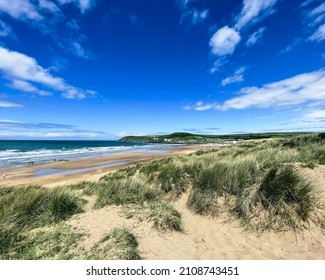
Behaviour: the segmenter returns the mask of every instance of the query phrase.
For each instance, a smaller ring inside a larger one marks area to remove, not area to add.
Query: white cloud
[[[88,96],[87,92],[77,88],[71,86],[65,83],[65,82],[62,78],[53,76],[49,72],[49,71],[40,66],[35,59],[24,54],[9,50],[0,46],[0,70],[4,73],[6,78],[13,82],[16,86],[21,87],[26,86],[29,90],[34,91],[33,85],[30,84],[30,82],[34,82],[58,91],[62,92],[62,95],[67,98],[84,98]]]
[[[35,82],[58,89],[62,89],[66,86],[62,78],[54,77],[46,70],[39,65],[35,59],[26,55],[0,47],[0,68],[7,76],[18,79],[22,80],[26,80]]]
[[[45,131],[43,132],[39,131],[35,131],[9,130],[4,129],[0,131],[0,137],[4,138],[8,138],[10,139],[14,138],[47,139],[109,139],[116,138],[115,135],[99,131],[89,131],[85,130],[71,131]]]
[[[42,123],[24,122],[13,120],[0,119],[0,137],[9,138],[15,137],[20,138],[42,138],[47,139],[68,138],[83,139],[81,138],[90,139],[106,139],[116,137],[115,135],[101,131],[83,130],[77,129],[77,127],[73,125],[68,124],[48,123]]]
[[[0,37],[3,37],[10,36],[14,38],[15,38],[15,37],[12,30],[11,26],[10,26],[6,23],[0,20]]]
[[[239,82],[244,81],[244,79],[243,75],[246,69],[245,67],[242,67],[238,69],[233,75],[222,80],[221,84],[223,85],[221,86],[225,86],[232,83],[236,83]]]
[[[325,131],[325,109],[314,109],[304,108],[293,113],[289,119],[288,122],[282,123],[277,124],[270,128],[269,131]]]
[[[220,70],[223,66],[223,65],[227,63],[228,61],[225,57],[221,57],[219,58],[214,62],[212,67],[211,67],[209,71],[211,74],[215,72]]]
[[[77,2],[79,3],[79,7],[82,13],[86,12],[87,11],[92,8],[96,4],[96,0],[78,0]]]
[[[186,6],[190,5],[188,4],[194,0],[176,0],[176,2],[180,7],[180,8],[184,9],[188,7]]]
[[[183,106],[183,109],[186,110],[191,110],[202,111],[214,109],[219,109],[220,107],[221,106],[216,103],[206,103],[202,101],[199,101],[195,103],[197,104],[191,105]]]
[[[75,19],[71,19],[66,23],[66,27],[70,29],[71,30],[75,31],[79,31],[80,29],[80,28],[76,20]]]
[[[69,49],[71,53],[78,57],[80,57],[88,59],[92,58],[93,56],[91,52],[83,48],[79,42],[70,40]]]
[[[253,107],[258,108],[276,108],[289,107],[298,105],[313,101],[325,101],[325,70],[321,70],[302,74],[277,82],[267,84],[262,87],[250,87],[244,88],[239,91],[240,96],[225,101],[223,105],[220,106],[221,110],[238,109],[245,109]]]
[[[61,13],[61,10],[58,8],[59,7],[52,2],[47,0],[39,0],[39,7],[42,11],[43,10],[53,13],[53,14],[57,13]]]
[[[323,3],[311,11],[309,13],[309,17],[313,17],[317,15],[325,13],[325,3]]]
[[[241,38],[239,33],[234,29],[227,26],[225,26],[214,33],[210,40],[210,45],[212,53],[220,56],[229,55],[233,53],[238,43],[240,42]]]
[[[306,41],[304,40],[306,39],[298,37],[294,39],[292,43],[285,48],[280,51],[279,54],[284,54],[291,51],[296,47],[302,43]]]
[[[99,93],[98,92],[93,90],[86,90],[86,91],[89,95],[94,97],[95,96]]]
[[[265,17],[273,13],[274,11],[274,6],[278,0],[244,0],[242,9],[239,15],[237,16],[236,23],[233,28],[226,26],[220,29],[214,34],[210,40],[210,44],[212,53],[220,56],[227,55],[231,55],[234,51],[237,45],[241,41],[240,30],[248,24],[252,24],[262,20]],[[262,36],[266,28],[262,27],[249,38],[246,44],[248,46],[255,44]]]
[[[304,7],[305,7],[309,5],[315,1],[316,0],[307,0],[305,1],[299,6]]]
[[[14,18],[19,19],[34,20],[38,21],[43,19],[43,16],[38,12],[36,7],[28,0],[1,0],[0,3],[0,13],[6,13],[13,17]]]
[[[314,119],[318,120],[323,119],[325,120],[325,110],[316,110],[309,112],[304,115],[304,118],[310,119]]]
[[[307,107],[312,107],[316,105],[325,104],[325,69],[302,74],[276,82],[266,84],[261,87],[249,87],[243,88],[238,92],[239,96],[226,100],[223,104],[213,103],[205,103],[200,101],[193,105],[182,107],[186,110],[206,110],[215,109],[224,111],[226,110],[235,109],[239,110],[251,108],[289,108],[299,105]]]
[[[91,52],[82,46],[82,42],[86,41],[86,36],[80,33],[80,28],[74,18],[70,18],[62,12],[62,11],[53,1],[45,0],[32,1],[30,0],[0,0],[0,14],[5,13],[17,20],[23,21],[35,28],[40,29],[42,33],[50,35],[54,40],[57,45],[65,51],[82,58],[90,59],[94,57]],[[81,13],[84,13],[92,8],[96,4],[96,0],[57,0],[58,4],[63,5],[69,3],[76,5],[80,9]],[[0,20],[0,36],[7,36],[10,30],[7,25],[1,24]],[[63,33],[61,29],[58,33],[59,25],[65,22],[63,21],[67,21],[66,25],[66,29]]]
[[[196,9],[194,9],[193,11],[192,9],[191,20],[192,24],[195,25],[199,24],[205,21],[205,20],[208,16],[208,10],[204,10],[200,11]]]
[[[11,102],[4,101],[0,101],[0,109],[1,107],[4,108],[19,107],[24,107],[23,105]]]
[[[324,19],[325,17],[325,13],[322,14],[316,17],[313,21],[313,22],[310,23],[309,26],[316,26],[320,24]]]
[[[308,38],[312,41],[316,41],[319,42],[325,40],[325,24],[322,25],[316,30],[314,34],[313,34]]]
[[[244,0],[243,5],[243,7],[237,19],[237,24],[236,22],[235,28],[238,30],[242,29],[245,26],[251,23],[254,23],[259,21],[266,16],[272,13],[273,11],[272,9],[278,0]]]
[[[319,5],[316,8],[310,9],[307,8],[307,10],[304,14],[305,16],[305,20],[310,23],[308,23],[309,30],[311,30],[310,33],[313,32],[313,34],[309,36],[308,40],[312,41],[316,41],[319,42],[325,39],[325,26],[324,22],[325,16],[325,3],[323,3]]]
[[[258,41],[259,40],[261,39],[266,29],[266,27],[262,27],[260,28],[250,36],[246,43],[246,46],[251,46],[255,45]]]
[[[177,4],[179,8],[181,13],[180,24],[181,24],[185,22],[189,22],[193,26],[201,24],[206,20],[209,14],[209,10],[207,9],[201,9],[201,10],[197,8],[192,4],[196,2],[197,1],[189,0],[176,0],[176,4]]]
[[[86,12],[92,8],[96,5],[96,0],[56,0],[60,3],[58,4],[64,5],[70,3],[71,3],[77,6],[82,14]]]
[[[32,84],[26,81],[20,80],[13,80],[10,85],[10,87],[11,87],[18,90],[26,92],[33,93],[43,96],[47,96],[51,95],[51,93],[47,91],[41,90]]]
[[[10,128],[27,130],[28,129],[39,129],[37,130],[44,129],[67,129],[71,130],[75,129],[75,126],[71,125],[64,124],[50,123],[33,123],[23,122],[12,120],[8,120],[0,119],[0,128],[6,127],[10,127]]]
[[[206,10],[199,10],[195,8],[194,9],[190,9],[183,12],[181,18],[180,23],[182,23],[186,21],[189,21],[193,26],[201,24],[207,19],[209,12],[206,8]]]

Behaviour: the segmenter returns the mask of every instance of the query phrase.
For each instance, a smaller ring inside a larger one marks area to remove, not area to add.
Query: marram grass
[[[0,188],[0,258],[44,259],[51,258],[72,258],[71,252],[64,249],[73,247],[80,235],[58,225],[83,210],[84,201],[77,197],[76,193],[96,197],[95,209],[112,205],[120,205],[127,209],[126,215],[133,216],[149,222],[158,230],[182,230],[181,215],[171,204],[184,194],[188,196],[187,207],[197,214],[216,216],[222,211],[226,211],[233,217],[240,219],[245,227],[260,230],[292,230],[308,228],[312,223],[324,228],[324,209],[320,194],[313,183],[302,175],[299,169],[309,167],[313,168],[320,164],[325,164],[325,133],[318,133],[287,138],[243,141],[234,145],[203,150],[187,156],[170,157],[142,164],[138,164],[106,175],[97,182],[83,182],[63,188],[47,189],[36,186],[8,188]],[[138,259],[137,244],[133,235],[127,229],[116,229],[111,232],[86,255],[88,259]],[[46,226],[54,226],[54,231],[43,231],[33,236],[33,230]],[[41,251],[39,247],[41,243],[48,244],[48,249]],[[63,243],[55,242],[60,234],[62,230]]]
[[[96,244],[95,244],[87,254],[86,258],[92,260],[136,260],[140,259],[140,257],[137,249],[138,243],[135,237],[128,229],[124,228],[113,228],[109,233],[102,237],[102,239]]]
[[[25,237],[31,229],[54,225],[69,218],[73,215],[82,212],[84,201],[71,193],[63,190],[62,188],[48,189],[37,186],[31,186],[27,187],[10,187],[0,189],[0,258],[8,258],[11,252],[17,250],[17,246]]]

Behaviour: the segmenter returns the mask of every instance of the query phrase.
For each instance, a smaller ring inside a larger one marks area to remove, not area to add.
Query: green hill
[[[208,135],[194,134],[183,132],[175,132],[175,133],[164,135],[158,135],[136,136],[127,136],[120,139],[119,141],[124,142],[152,143],[169,143],[173,144],[200,143],[221,143],[227,141],[232,141],[254,139],[273,138],[284,137],[288,137],[300,134],[303,134],[303,132],[283,133],[258,133],[240,134],[218,135]]]

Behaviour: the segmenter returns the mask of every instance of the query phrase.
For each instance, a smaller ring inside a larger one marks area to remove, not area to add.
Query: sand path
[[[153,260],[156,259],[170,259],[174,260],[181,259],[240,259],[271,259],[275,260],[280,259],[325,259],[325,236],[320,229],[313,229],[312,231],[277,233],[268,232],[261,234],[245,231],[240,225],[238,221],[228,221],[226,216],[214,219],[197,215],[188,210],[186,206],[187,195],[185,193],[175,204],[176,209],[181,212],[184,230],[182,233],[176,232],[163,233],[153,229],[151,224],[146,222],[140,222],[134,219],[126,219],[122,214],[122,207],[107,207],[97,210],[90,208],[93,201],[89,204],[86,212],[75,216],[69,222],[73,229],[84,231],[87,235],[81,242],[78,247],[80,252],[89,250],[93,244],[99,241],[104,234],[109,232],[113,227],[126,227],[135,235],[139,243],[140,258]]]
[[[66,222],[75,230],[81,231],[86,234],[77,247],[76,258],[82,258],[87,251],[107,233],[114,227],[126,227],[135,235],[139,243],[139,251],[142,259],[169,259],[173,260],[182,259],[280,259],[320,259],[325,260],[325,234],[319,229],[315,228],[309,231],[278,233],[266,232],[262,234],[244,231],[237,220],[229,221],[226,215],[222,215],[214,219],[197,215],[186,208],[187,194],[184,194],[179,200],[174,203],[175,208],[181,213],[184,231],[163,233],[153,229],[151,223],[134,219],[126,219],[122,213],[123,207],[111,206],[96,210],[92,208],[95,198],[86,197],[88,203],[85,212],[74,216]],[[153,155],[146,153],[141,154],[131,153],[116,156],[66,162],[54,163],[44,166],[37,166],[12,170],[7,179],[2,181],[0,185],[38,184],[49,187],[86,180],[96,181],[109,171],[116,170],[122,167],[101,169],[86,173],[62,176],[58,175],[45,176],[37,178],[30,178],[31,173],[40,168],[81,168],[98,165],[114,161],[127,160],[129,165],[142,161],[148,161],[156,158],[179,154],[187,154],[203,147],[201,146],[191,146],[189,147],[181,147],[173,150],[168,154]],[[314,169],[302,168],[302,172],[315,181],[319,188],[325,192],[325,166],[319,166]]]

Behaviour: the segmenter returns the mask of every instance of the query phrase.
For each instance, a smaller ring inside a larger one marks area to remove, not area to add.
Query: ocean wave
[[[150,144],[150,145],[119,146],[95,147],[89,147],[66,149],[48,149],[44,148],[36,150],[23,152],[23,151],[15,149],[11,149],[0,151],[0,168],[17,167],[22,166],[26,166],[29,162],[33,162],[35,164],[40,164],[48,162],[52,162],[58,160],[70,160],[80,158],[84,158],[100,156],[108,155],[113,153],[139,151],[144,152],[148,152],[152,149],[154,149],[166,147],[166,145],[155,145]]]

